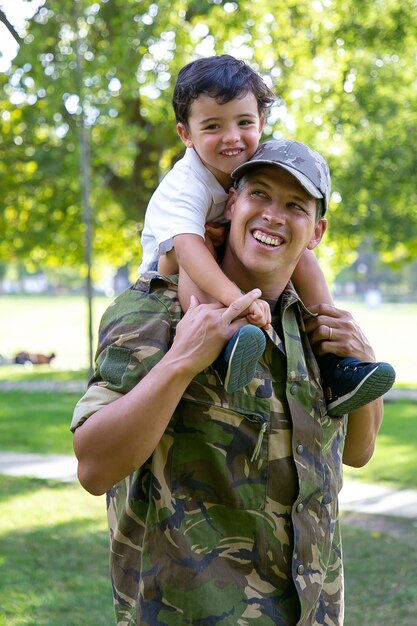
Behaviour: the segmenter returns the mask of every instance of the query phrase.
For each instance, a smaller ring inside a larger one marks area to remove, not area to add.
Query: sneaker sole
[[[253,379],[256,369],[257,362],[264,352],[266,341],[265,336],[261,330],[256,327],[250,326],[246,326],[241,329],[238,338],[232,350],[229,360],[224,386],[227,392],[234,392],[246,386]]]
[[[353,390],[349,393],[328,404],[327,412],[330,417],[339,417],[356,410],[382,396],[391,388],[395,381],[395,371],[388,363],[377,367]]]

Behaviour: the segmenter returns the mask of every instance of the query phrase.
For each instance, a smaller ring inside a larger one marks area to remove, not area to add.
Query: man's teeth
[[[281,238],[272,237],[263,233],[259,231],[255,231],[253,234],[254,238],[263,243],[268,245],[275,246],[279,246],[281,242]]]

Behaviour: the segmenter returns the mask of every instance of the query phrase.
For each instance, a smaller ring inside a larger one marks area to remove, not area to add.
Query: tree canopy
[[[353,260],[359,247],[372,245],[388,261],[400,263],[417,258],[417,155],[412,138],[417,136],[416,24],[417,6],[414,0],[300,0],[237,0],[233,2],[217,0],[46,0],[31,20],[15,33],[21,47],[9,70],[0,76],[0,171],[2,194],[0,213],[0,261],[18,260],[28,266],[82,264],[84,228],[80,188],[80,130],[83,125],[88,136],[91,168],[91,202],[94,218],[94,253],[116,265],[140,261],[139,237],[147,202],[161,177],[183,153],[183,146],[177,137],[171,103],[172,88],[180,68],[194,58],[227,52],[246,61],[264,77],[278,97],[265,126],[265,138],[282,135],[304,141],[325,155],[331,167],[333,192],[324,255],[329,262],[339,266]],[[14,28],[3,13],[2,20],[10,30]]]

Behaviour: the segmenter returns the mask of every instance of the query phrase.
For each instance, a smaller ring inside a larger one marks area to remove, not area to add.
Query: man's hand
[[[305,322],[306,330],[309,336],[310,342],[316,355],[320,356],[327,353],[332,353],[342,357],[354,357],[361,361],[368,362],[375,362],[375,355],[369,342],[356,322],[348,311],[342,310],[328,304],[321,304],[309,307],[313,313],[317,313],[316,317],[305,316]]]
[[[226,343],[234,334],[240,328],[247,324],[247,319],[241,315],[256,302],[262,293],[258,288],[238,297],[228,308],[216,303],[206,304],[200,304],[195,296],[191,296],[190,306],[187,312],[177,326],[175,338],[170,351],[182,364],[192,377],[210,365],[217,357]]]

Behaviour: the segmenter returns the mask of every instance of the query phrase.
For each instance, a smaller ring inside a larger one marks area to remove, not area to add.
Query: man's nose
[[[263,214],[263,218],[267,221],[272,224],[280,224],[285,223],[286,219],[286,213],[285,208],[280,201],[276,201],[270,203],[264,210]]]

